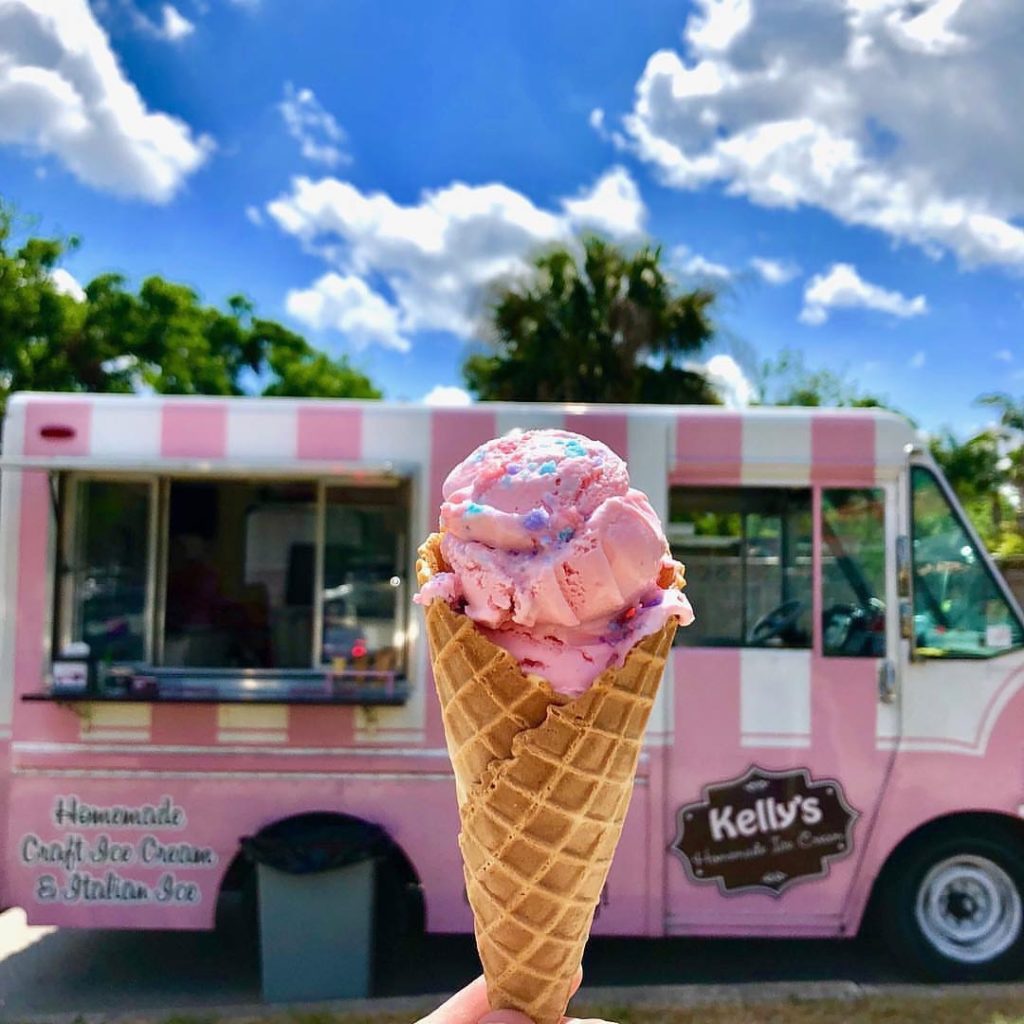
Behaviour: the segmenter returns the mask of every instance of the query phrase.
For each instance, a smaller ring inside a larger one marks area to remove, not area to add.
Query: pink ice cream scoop
[[[424,605],[440,597],[474,620],[491,640],[515,656],[525,671],[543,677],[560,693],[577,696],[607,667],[622,664],[628,651],[643,637],[658,631],[674,615],[684,626],[693,620],[693,611],[681,590],[661,588],[657,580],[673,577],[676,568],[656,513],[643,493],[630,487],[626,463],[605,445],[566,430],[517,431],[485,443],[451,471],[444,484],[440,518],[442,555],[452,571],[436,574],[414,599]]]

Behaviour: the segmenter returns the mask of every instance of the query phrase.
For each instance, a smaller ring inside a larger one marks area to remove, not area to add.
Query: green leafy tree
[[[267,344],[265,363],[271,377],[261,393],[267,396],[356,398],[365,399],[379,399],[382,393],[366,376],[353,369],[344,357],[333,358],[309,345],[302,337],[271,321],[257,320],[252,323],[255,329]]]
[[[861,391],[857,383],[830,369],[813,369],[808,367],[803,352],[788,348],[782,350],[774,359],[770,358],[761,363],[754,374],[754,383],[762,404],[775,406],[891,408],[886,398]]]
[[[704,376],[681,365],[682,360],[699,352],[715,333],[710,314],[715,295],[709,290],[678,292],[663,267],[660,247],[645,247],[631,254],[593,235],[583,240],[581,254],[563,246],[537,257],[530,280],[502,288],[492,306],[493,343],[489,351],[472,354],[463,367],[467,387],[481,399],[522,401],[716,403],[720,400]]]
[[[951,430],[946,429],[931,438],[929,445],[932,454],[987,546],[997,551],[1007,543],[1007,532],[1015,533],[1012,508],[1004,492],[1008,480],[1006,462],[1000,455],[999,434],[993,430],[987,430],[961,442]]]
[[[14,237],[15,220],[11,210],[0,205],[0,415],[10,393],[20,390],[82,391],[124,393],[149,389],[158,393],[232,395],[249,393],[296,396],[380,398],[378,389],[343,357],[334,358],[310,345],[306,339],[275,322],[256,317],[252,304],[241,295],[231,296],[225,310],[202,304],[194,289],[156,277],[146,279],[136,293],[119,274],[103,274],[87,284],[83,300],[61,293],[52,277],[64,256],[77,246],[77,240],[31,237],[19,242]]]
[[[1005,475],[1001,469],[997,435],[993,430],[985,431],[961,443],[950,429],[946,429],[930,439],[929,446],[933,456],[960,499],[966,501],[982,496],[990,496],[1004,481]],[[995,508],[993,517],[998,524],[1002,512]]]
[[[1017,530],[1020,550],[1013,553],[1024,554],[1024,400],[1016,400],[1006,393],[986,393],[978,398],[977,403],[992,408],[998,413],[999,435],[1005,454],[1005,469],[1003,480],[1016,495]]]

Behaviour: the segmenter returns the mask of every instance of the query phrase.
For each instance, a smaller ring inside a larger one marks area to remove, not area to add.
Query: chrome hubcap
[[[1021,897],[1011,878],[1000,866],[984,857],[972,855],[960,855],[943,860],[931,868],[918,890],[915,910],[917,921],[925,937],[943,955],[962,963],[984,963],[1004,953],[1019,937],[1024,919]]]

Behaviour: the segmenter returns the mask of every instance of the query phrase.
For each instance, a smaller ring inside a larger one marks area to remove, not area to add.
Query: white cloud
[[[261,210],[256,205],[248,205],[245,209],[245,213],[246,219],[256,226],[261,226],[264,222]]]
[[[140,8],[138,0],[92,0],[91,7],[95,15],[104,20],[105,24],[123,22],[142,34],[167,42],[175,43],[193,34],[196,27],[174,4],[164,3],[159,10],[159,17],[152,17]],[[193,0],[193,6],[201,13],[206,13],[205,0],[201,0],[197,3]]]
[[[290,191],[267,205],[268,214],[287,233],[293,235],[345,276],[382,281],[398,316],[398,329],[405,334],[421,330],[444,330],[464,338],[474,336],[493,283],[522,276],[529,271],[528,259],[539,249],[552,243],[572,243],[577,227],[603,219],[605,229],[632,232],[642,216],[642,204],[626,171],[614,167],[580,196],[562,200],[560,210],[541,208],[522,194],[500,183],[473,186],[457,182],[441,189],[424,192],[416,203],[402,205],[383,193],[365,193],[352,184],[330,176],[316,181],[301,176],[293,180]]]
[[[617,166],[604,173],[590,189],[584,189],[578,197],[562,199],[562,206],[571,224],[575,227],[594,230],[616,238],[626,238],[641,234],[647,211],[637,186],[625,168]]]
[[[350,158],[341,148],[347,139],[346,134],[334,117],[322,106],[312,90],[308,88],[296,89],[290,82],[285,85],[284,99],[277,105],[288,132],[300,145],[301,154],[305,159],[331,167],[350,162]]]
[[[168,202],[190,174],[197,170],[213,147],[207,136],[196,136],[186,123],[167,114],[150,111],[134,85],[125,77],[106,36],[84,0],[0,0],[0,144],[12,144],[57,156],[76,177],[90,186],[155,202]]]
[[[713,356],[705,363],[687,363],[687,368],[704,373],[719,394],[726,406],[730,408],[742,408],[748,406],[757,396],[756,389],[741,367],[731,355],[719,354]]]
[[[699,254],[692,252],[687,246],[676,246],[671,253],[671,265],[676,274],[690,283],[694,282],[715,285],[722,285],[731,281],[734,275],[732,270],[725,265],[711,260]]]
[[[625,151],[629,149],[629,143],[619,130],[609,130],[606,123],[606,113],[603,108],[598,107],[592,109],[588,117],[588,124],[602,140],[613,143],[616,149]]]
[[[423,397],[422,402],[427,405],[434,406],[465,406],[472,404],[472,398],[467,391],[458,386],[436,385]]]
[[[792,262],[762,257],[754,257],[749,260],[751,266],[766,283],[777,286],[786,284],[800,274],[800,268]]]
[[[195,30],[195,25],[184,16],[172,4],[164,4],[162,8],[162,19],[157,29],[157,34],[162,38],[168,41],[178,41],[192,34]]]
[[[926,364],[926,354],[923,350],[919,350],[914,353],[908,361],[908,367],[915,369],[920,369]]]
[[[846,223],[869,227],[932,252],[952,251],[965,265],[998,264],[1024,267],[1024,176],[1024,133],[1019,132],[1020,38],[1024,31],[1024,5],[1017,0],[813,0],[697,0],[697,11],[686,23],[683,53],[665,49],[652,54],[638,83],[633,110],[623,122],[635,153],[656,166],[666,184],[690,190],[720,183],[728,192],[767,207],[817,206]]]
[[[50,272],[49,277],[56,291],[80,302],[86,298],[85,292],[78,280],[68,271],[61,267],[56,267]]]
[[[706,52],[719,52],[727,50],[750,25],[753,17],[753,7],[752,0],[708,0],[700,5],[701,10],[688,21],[686,32],[686,38],[695,49]]]
[[[1013,353],[1008,349],[1003,348],[994,353],[994,358],[997,360],[1008,363],[1013,361]]]
[[[888,28],[904,47],[923,53],[940,55],[963,50],[969,43],[969,39],[952,29],[951,25],[966,0],[931,0],[930,4],[904,4],[901,11],[897,5],[890,4],[891,11],[886,19]]]
[[[408,351],[410,343],[400,332],[397,312],[383,297],[372,291],[361,278],[354,276],[342,276],[334,272],[328,272],[315,281],[310,288],[289,290],[286,297],[286,308],[289,314],[308,327],[317,330],[332,330],[341,333],[357,350],[373,344],[403,352]]]
[[[831,310],[839,308],[861,308],[879,311],[901,318],[907,318],[925,314],[929,310],[924,295],[909,298],[894,290],[889,290],[862,279],[853,265],[845,263],[834,263],[825,274],[815,275],[806,285],[803,298],[804,302],[799,318],[804,324],[819,325],[825,323]]]

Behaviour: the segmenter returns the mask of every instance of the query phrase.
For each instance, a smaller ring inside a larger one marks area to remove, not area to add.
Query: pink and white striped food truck
[[[685,562],[697,623],[680,632],[651,723],[630,812],[594,928],[595,935],[850,937],[866,922],[883,929],[909,963],[942,976],[988,977],[1016,972],[1024,955],[1024,629],[1020,608],[908,422],[886,411],[483,404],[459,409],[338,401],[29,395],[11,399],[3,434],[0,686],[0,906],[24,906],[31,922],[90,928],[211,929],[219,894],[247,875],[239,839],[303,814],[387,833],[379,897],[433,934],[472,929],[463,890],[454,789],[418,610],[413,604],[415,546],[434,526],[444,473],[483,440],[517,427],[567,427],[602,440],[621,455],[663,519],[676,557]]]

